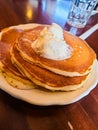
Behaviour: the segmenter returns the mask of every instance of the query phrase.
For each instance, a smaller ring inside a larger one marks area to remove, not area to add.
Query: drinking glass
[[[94,8],[98,2],[98,0],[73,0],[72,3],[71,9],[68,16],[67,23],[72,26],[79,28],[83,28],[86,24],[91,15],[92,12]]]

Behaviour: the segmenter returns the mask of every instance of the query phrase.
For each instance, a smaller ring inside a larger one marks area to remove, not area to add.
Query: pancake
[[[3,32],[1,36],[1,40],[0,45],[2,49],[0,51],[0,67],[6,80],[13,86],[21,89],[21,87],[24,89],[33,88],[33,86],[37,88],[43,88],[41,87],[54,91],[70,91],[75,90],[82,87],[90,75],[93,66],[96,58],[96,55],[92,49],[88,46],[86,42],[74,36],[69,33],[64,31],[63,34],[64,34],[64,38],[69,45],[73,48],[72,56],[69,58],[65,60],[53,60],[45,58],[44,58],[34,51],[31,45],[39,36],[40,32],[43,30],[46,25],[32,24],[27,24],[25,25],[21,25],[13,27],[11,27],[7,30],[3,30]],[[20,84],[22,83],[23,85]]]
[[[15,30],[8,30],[4,33],[1,35],[0,48],[0,68],[1,72],[6,80],[7,80],[8,83],[15,87],[22,89],[32,89],[33,83],[26,78],[28,77],[23,76],[17,68],[12,64],[11,60],[10,49],[11,47],[14,43],[16,39],[19,34],[19,30],[13,29]],[[12,36],[13,33],[13,38]]]
[[[22,32],[19,37],[17,43],[17,48],[19,51],[22,57],[26,60],[31,63],[37,64],[39,66],[47,69],[53,72],[61,75],[73,77],[74,76],[82,76],[87,74],[91,71],[96,58],[96,54],[95,53],[92,49],[86,42],[79,38],[75,36],[74,36],[68,32],[64,31],[64,38],[68,45],[69,45],[73,48],[73,52],[71,57],[67,59],[63,60],[53,60],[45,58],[41,56],[37,53],[34,50],[31,46],[31,45],[38,37],[40,33],[43,29],[45,26],[41,25],[37,25],[39,26],[33,28],[34,23],[33,25],[32,23],[32,28],[34,29],[30,29]],[[24,28],[25,28],[25,25],[21,27]],[[27,28],[27,25],[26,26]]]
[[[57,91],[55,90],[67,91],[76,90],[76,89],[81,87],[87,79],[88,77],[88,75],[82,76],[77,76],[71,77],[59,75],[48,70],[44,68],[42,68],[34,64],[32,64],[24,60],[17,49],[15,45],[14,45],[11,50],[12,62],[17,65],[18,69],[24,71],[21,73],[24,73],[30,80],[36,84],[41,88],[42,87],[46,88],[50,90],[53,90]]]

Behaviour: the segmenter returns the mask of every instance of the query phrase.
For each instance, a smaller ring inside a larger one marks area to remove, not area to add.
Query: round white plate
[[[90,91],[96,87],[98,80],[98,62],[97,60],[94,66],[93,70],[90,76],[82,88],[75,90],[77,91],[63,92],[54,92],[46,91],[38,89],[35,89],[35,88],[31,90],[22,90],[15,88],[14,88],[7,83],[5,79],[4,79],[2,75],[0,75],[0,88],[14,97],[25,101],[32,104],[45,106],[50,105],[64,105],[73,103],[79,100],[85,96],[89,94]]]

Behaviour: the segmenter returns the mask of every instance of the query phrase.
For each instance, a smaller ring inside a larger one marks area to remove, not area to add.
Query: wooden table
[[[69,105],[55,106],[40,106],[32,105],[23,101],[16,99],[5,92],[1,90],[0,91],[0,130],[98,130],[98,84],[96,87],[90,94],[79,101],[75,103]],[[60,25],[65,29],[69,31],[71,30],[71,26],[70,28],[66,23],[68,12],[70,8],[70,1],[66,0],[65,1],[61,0],[0,0],[0,30],[6,27],[19,24],[29,23],[31,22],[35,23],[50,24],[54,22],[58,23]],[[98,28],[93,34],[89,36],[86,40],[90,46],[94,49],[98,57]],[[74,33],[79,36],[80,35],[93,26],[97,23],[98,23],[98,13],[97,13],[90,18],[86,27],[82,29],[79,29]]]

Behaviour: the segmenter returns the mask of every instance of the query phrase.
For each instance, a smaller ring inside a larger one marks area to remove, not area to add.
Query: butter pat
[[[63,33],[63,29],[58,25],[54,23],[48,27],[45,27],[41,32],[37,40],[32,43],[32,47],[36,53],[37,53],[41,56],[45,58],[56,60],[62,60],[70,58],[72,53],[72,48],[68,45],[64,39]]]

